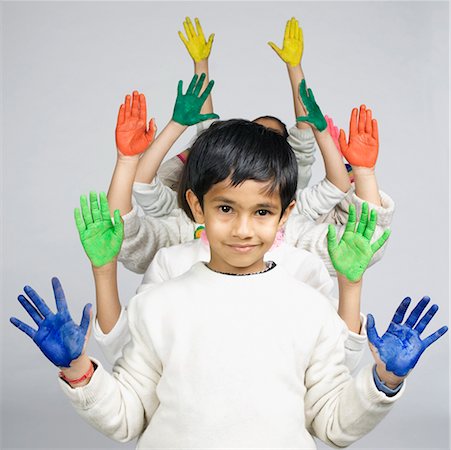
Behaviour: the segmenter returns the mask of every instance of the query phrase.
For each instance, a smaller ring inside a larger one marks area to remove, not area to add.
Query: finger
[[[372,134],[372,111],[369,109],[366,110],[365,129],[365,133]]]
[[[189,29],[192,37],[196,37],[196,32],[194,28],[193,24],[190,18],[189,17],[185,20],[187,20],[188,26]]]
[[[370,215],[369,221],[363,233],[363,236],[370,241],[371,241],[372,238],[374,234],[377,222],[377,213],[375,210],[371,210]]]
[[[372,119],[372,136],[377,142],[378,144],[378,124],[376,119]]]
[[[157,128],[154,117],[153,119],[152,117],[149,122],[148,129],[146,133],[146,137],[148,141],[148,142],[152,142],[154,140],[157,129]]]
[[[131,110],[131,116],[134,117],[139,117],[139,94],[137,91],[133,91],[133,96]]]
[[[343,129],[340,129],[339,137],[338,139],[341,152],[345,157],[346,158],[347,151],[348,145],[347,147],[346,137],[345,133]]]
[[[328,226],[327,240],[329,256],[338,246],[338,245],[336,237],[336,230],[334,225],[330,224]]]
[[[29,326],[18,319],[14,317],[11,317],[10,320],[11,323],[22,331],[26,334],[31,338],[34,339],[34,337],[36,333],[36,331]]]
[[[268,42],[268,45],[277,53],[279,57],[282,57],[282,51],[276,44],[272,42]]]
[[[124,233],[124,227],[120,212],[117,208],[114,212],[114,228],[116,236],[120,239],[120,240],[122,244]]]
[[[180,30],[179,32],[178,30],[178,34],[183,43],[188,50],[188,41]]]
[[[308,88],[307,90],[309,99],[310,99],[312,103],[316,103],[316,102],[312,89]]]
[[[90,205],[92,217],[94,222],[98,222],[102,220],[98,204],[97,193],[93,191],[91,191],[89,195],[90,197]]]
[[[448,327],[447,326],[443,326],[443,327],[423,340],[423,345],[424,343],[426,349],[428,347],[433,343],[448,331]]]
[[[130,95],[126,95],[125,100],[125,120],[128,119],[131,115],[131,97]]]
[[[391,230],[389,229],[385,229],[381,237],[371,245],[371,249],[374,255],[385,243],[388,239],[391,233]]]
[[[438,305],[434,304],[429,309],[423,317],[414,328],[419,334],[421,334],[439,309]]]
[[[183,96],[183,81],[181,80],[179,80],[177,90],[177,97],[179,97]]]
[[[87,199],[85,195],[81,195],[80,198],[80,205],[83,218],[86,227],[91,224],[93,223],[93,221],[91,213],[89,209]]]
[[[358,122],[358,132],[359,134],[363,133],[365,129],[366,109],[365,105],[361,105],[360,108]]]
[[[303,43],[303,31],[301,27],[299,27],[298,30],[298,39],[300,42],[302,46]]]
[[[215,34],[213,32],[209,37],[207,44],[208,55],[210,54],[212,45],[213,43]]]
[[[367,317],[367,334],[369,342],[370,342],[377,348],[379,348],[381,341],[382,341],[378,334],[376,329],[374,317],[373,318],[372,314],[368,314]]]
[[[29,286],[25,286],[24,291],[34,304],[37,309],[41,315],[45,318],[53,314],[45,302],[37,293],[33,288]]]
[[[100,196],[100,209],[102,220],[106,221],[110,221],[111,219],[107,197],[105,193],[106,192],[101,192],[99,198]]]
[[[398,324],[399,324],[403,321],[404,317],[405,314],[411,302],[411,298],[410,297],[406,297],[401,302],[396,310],[391,322]]]
[[[348,221],[345,228],[345,232],[353,232],[355,231],[356,219],[356,209],[354,204],[350,204],[349,207],[348,217]]]
[[[188,41],[192,39],[192,36],[189,27],[189,23],[188,25],[189,18],[187,17],[183,24]]]
[[[89,327],[91,314],[92,304],[88,303],[89,304],[86,304],[83,310],[82,317],[80,324],[80,328],[84,336],[86,336]]]
[[[28,313],[30,316],[38,326],[43,321],[43,317],[38,311],[23,295],[18,295],[18,299],[21,304]]]
[[[200,97],[200,100],[204,103],[208,97],[214,85],[214,80],[210,80],[207,86]]]
[[[291,18],[289,22],[289,37],[290,39],[293,38],[293,18]]]
[[[80,209],[79,208],[75,208],[74,211],[74,217],[77,229],[81,237],[81,235],[86,229],[86,227],[81,215]]]
[[[362,204],[362,208],[359,223],[357,229],[357,234],[364,235],[363,234],[367,227],[368,219],[368,204],[369,203],[365,202]]]
[[[194,75],[192,79],[186,92],[186,94],[191,94],[193,91],[197,83],[198,79],[198,74]]]
[[[199,20],[198,18],[195,18],[195,23],[198,36],[202,38],[202,41],[205,41],[205,38],[204,33]]]
[[[205,79],[206,78],[206,74],[204,73],[202,73],[199,78],[194,88],[193,93],[197,98],[199,95]]]
[[[124,123],[125,119],[125,105],[123,104],[121,104],[118,112],[117,123],[117,125],[121,125]]]
[[[412,327],[414,326],[417,321],[419,317],[423,312],[430,300],[429,296],[424,296],[415,307],[413,311],[410,314],[405,323],[405,326]]]
[[[356,134],[357,134],[358,129],[357,126],[357,121],[358,109],[354,107],[351,113],[350,124],[349,134],[349,138],[350,138]]]
[[[57,311],[69,314],[64,292],[61,284],[58,278],[57,277],[53,277],[51,281],[54,293],[55,300],[57,308]]]
[[[290,20],[288,20],[286,24],[284,35],[284,42],[289,39],[290,25]]]
[[[144,94],[140,94],[139,97],[139,106],[140,104],[139,111],[139,118],[145,122],[147,121],[147,114],[146,99]]]

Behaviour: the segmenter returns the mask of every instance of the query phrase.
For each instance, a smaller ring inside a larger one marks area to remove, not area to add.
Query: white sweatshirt
[[[298,280],[305,283],[318,291],[330,300],[336,310],[338,306],[338,300],[332,297],[333,282],[324,264],[319,257],[307,251],[290,246],[277,239],[275,243],[265,256],[265,260],[273,261],[282,266],[291,275]],[[161,249],[157,254],[148,268],[138,289],[137,294],[150,289],[156,284],[160,283],[179,276],[186,272],[195,264],[200,261],[208,262],[210,258],[210,249],[207,241],[202,238],[182,244]],[[110,364],[114,364],[122,354],[123,349],[130,339],[126,310],[123,306],[120,316],[114,327],[108,334],[104,334],[101,330],[97,320],[94,321],[93,333],[97,343]],[[366,327],[366,316],[361,313],[361,334],[350,332],[345,342],[346,356],[346,364],[351,372],[355,370],[359,363],[367,346]]]
[[[388,397],[376,388],[370,366],[364,367],[353,380],[345,365],[344,342],[347,334],[345,326],[325,297],[310,287],[292,278],[279,266],[262,274],[246,276],[230,276],[214,272],[199,262],[189,272],[133,297],[128,310],[132,339],[110,375],[99,365],[88,385],[73,389],[61,379],[60,385],[80,415],[105,435],[122,442],[138,438],[138,449],[234,449],[243,448],[316,449],[312,436],[316,436],[328,444],[341,447],[349,445],[370,431],[386,415],[405,389],[405,384],[395,396]],[[287,297],[286,292],[296,293]]]

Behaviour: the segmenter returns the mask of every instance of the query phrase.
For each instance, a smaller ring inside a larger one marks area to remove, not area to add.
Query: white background
[[[83,304],[95,301],[92,277],[73,222],[73,210],[80,194],[93,190],[107,190],[115,159],[114,130],[117,110],[125,94],[136,88],[147,95],[149,113],[155,117],[160,130],[171,117],[178,79],[183,79],[186,87],[192,75],[192,62],[177,35],[185,15],[200,17],[206,35],[216,32],[210,63],[215,111],[223,118],[241,117],[250,119],[265,114],[277,115],[290,126],[295,122],[286,67],[266,43],[271,40],[281,45],[286,20],[295,15],[304,29],[305,48],[302,65],[321,109],[347,130],[351,108],[365,102],[379,122],[380,150],[377,173],[381,188],[395,200],[397,208],[389,245],[382,261],[365,274],[362,311],[374,313],[380,333],[384,331],[398,303],[408,294],[415,302],[427,293],[441,309],[430,325],[431,332],[448,322],[448,179],[448,116],[449,7],[447,2],[255,2],[215,3],[169,2],[110,3],[6,2],[2,3],[3,72],[3,183],[2,320],[2,448],[134,448],[134,443],[122,445],[103,437],[79,418],[57,386],[55,369],[29,338],[7,323],[11,315],[29,319],[16,299],[24,284],[30,284],[53,306],[50,277],[56,275],[61,279],[75,320],[79,321]],[[449,448],[449,376],[448,335],[425,352],[409,379],[405,394],[385,420],[371,433],[352,447],[356,448]],[[141,278],[120,267],[119,281],[123,302],[131,297]],[[325,176],[321,160],[316,161],[312,183]],[[170,154],[181,151],[192,134],[190,129]],[[90,343],[89,353],[100,356],[94,341]]]

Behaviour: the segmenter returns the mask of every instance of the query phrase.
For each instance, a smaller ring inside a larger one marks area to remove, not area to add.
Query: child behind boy
[[[131,340],[110,376],[98,361],[92,360],[85,353],[82,340],[63,364],[60,385],[80,415],[103,433],[116,440],[126,441],[139,437],[138,448],[316,448],[312,434],[331,445],[346,446],[370,431],[387,413],[404,389],[403,381],[424,349],[413,352],[375,334],[373,320],[371,330],[380,355],[390,354],[414,361],[391,373],[377,357],[375,368],[365,366],[353,380],[344,364],[344,344],[346,328],[326,298],[315,290],[289,276],[281,267],[263,258],[294,205],[293,200],[296,188],[296,164],[291,150],[284,139],[256,124],[232,121],[219,124],[202,135],[193,148],[186,168],[191,187],[186,196],[196,221],[205,223],[211,251],[210,263],[199,262],[187,272],[133,298],[129,308]],[[214,151],[230,139],[231,134],[240,136],[242,147],[230,153]],[[54,342],[56,346],[69,353],[73,338],[62,332]],[[53,281],[59,310],[66,315],[65,300],[58,282]],[[108,211],[91,204],[93,215],[109,215]],[[429,345],[446,331],[445,327],[424,341]],[[419,323],[423,331],[433,314],[427,314]],[[30,304],[29,311],[40,325],[43,321]],[[75,334],[86,336],[86,314],[82,326]],[[27,288],[27,292],[35,302],[37,294]],[[401,322],[408,304],[399,315]],[[13,318],[13,323],[20,328],[19,320]]]

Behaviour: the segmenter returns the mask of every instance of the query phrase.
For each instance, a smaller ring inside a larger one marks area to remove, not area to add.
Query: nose
[[[234,220],[233,232],[233,236],[243,240],[248,239],[253,237],[253,233],[252,220],[246,215],[240,215]]]

